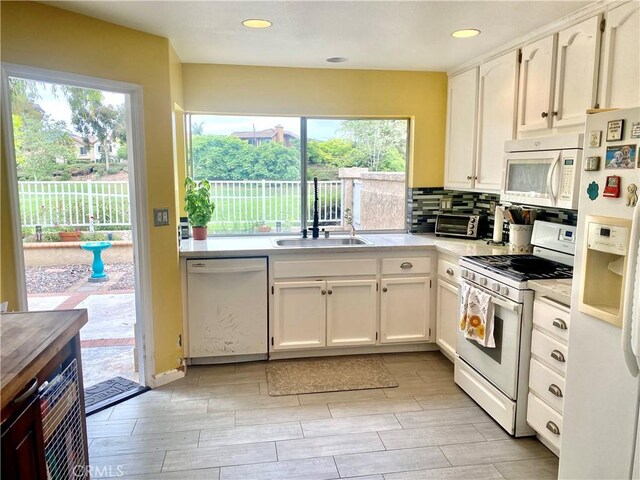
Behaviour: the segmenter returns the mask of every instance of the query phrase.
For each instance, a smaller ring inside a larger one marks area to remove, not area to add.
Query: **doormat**
[[[85,410],[87,416],[134,397],[149,390],[149,387],[142,387],[137,383],[119,376],[113,378],[84,389],[85,401]]]
[[[398,383],[386,367],[381,357],[377,355],[363,355],[361,356],[348,356],[272,361],[267,365],[266,370],[269,396],[275,396],[327,392],[397,387]]]

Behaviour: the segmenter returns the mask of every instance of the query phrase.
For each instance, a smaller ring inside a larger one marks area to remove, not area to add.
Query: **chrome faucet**
[[[356,236],[356,232],[355,228],[353,224],[353,215],[351,209],[347,208],[344,213],[344,219],[346,223],[350,230],[350,234],[352,238]]]

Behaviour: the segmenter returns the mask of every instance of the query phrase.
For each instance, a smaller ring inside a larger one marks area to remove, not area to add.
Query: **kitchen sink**
[[[320,238],[314,239],[310,238],[306,239],[301,238],[285,239],[277,239],[273,240],[274,246],[279,247],[317,248],[320,247],[333,247],[346,246],[371,245],[372,243],[360,237],[335,237],[331,238]]]

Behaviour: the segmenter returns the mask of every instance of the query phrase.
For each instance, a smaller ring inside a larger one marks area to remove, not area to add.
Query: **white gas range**
[[[499,255],[462,257],[460,261],[462,281],[491,295],[491,300],[494,306],[494,330],[495,348],[482,347],[474,341],[465,338],[462,332],[458,332],[455,371],[455,381],[462,388],[511,435],[520,436],[532,435],[536,433],[526,424],[526,412],[532,325],[533,291],[527,288],[528,280],[563,278],[571,278],[573,273],[573,257],[575,250],[575,227],[538,221],[534,225],[532,241],[535,247],[533,255]]]

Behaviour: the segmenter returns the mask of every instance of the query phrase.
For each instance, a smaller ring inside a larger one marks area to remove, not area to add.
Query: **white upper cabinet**
[[[556,49],[557,35],[551,35],[526,46],[522,48],[522,61],[520,71],[518,113],[518,132],[551,128],[551,110],[553,103],[553,86],[555,79],[556,55]]]
[[[514,139],[516,115],[516,98],[518,79],[518,51],[513,51],[480,65],[479,80],[478,120],[476,166],[474,176],[474,188],[480,191],[499,191],[501,187],[504,150],[505,141]]]
[[[595,16],[574,26],[568,28],[558,33],[556,88],[554,107],[552,114],[553,127],[561,127],[584,124],[586,116],[586,110],[596,107],[598,60],[600,48],[600,16]]]
[[[580,23],[537,41],[522,48],[522,63],[520,69],[518,113],[518,133],[534,131],[544,135],[544,130],[555,128],[575,127],[584,124],[587,110],[596,107],[599,50],[600,52],[600,15],[596,15]]]
[[[600,103],[600,108],[622,108],[640,106],[640,2],[633,1],[612,9],[608,12],[605,29],[605,43],[603,51],[603,62]]]
[[[446,148],[445,175],[445,186],[452,188],[473,188],[475,157],[475,144],[478,85],[478,67],[449,78],[448,89],[447,135]]]

